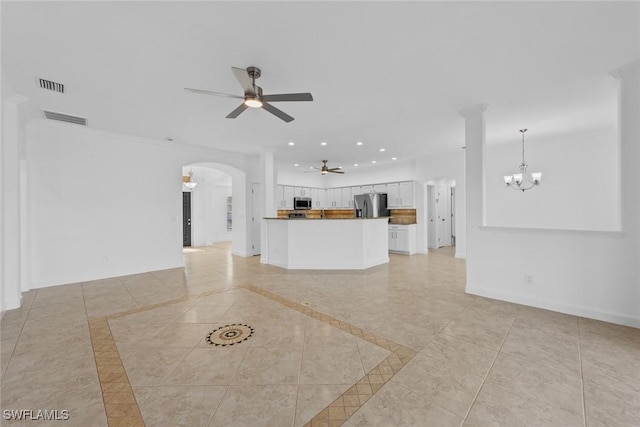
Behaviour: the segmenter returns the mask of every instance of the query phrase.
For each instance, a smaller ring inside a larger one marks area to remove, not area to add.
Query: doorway
[[[183,192],[183,247],[189,247],[192,245],[191,236],[191,192]]]
[[[427,192],[426,196],[427,208],[427,244],[429,249],[436,249],[444,247],[455,247],[455,180],[451,178],[440,178],[431,180],[426,183]]]

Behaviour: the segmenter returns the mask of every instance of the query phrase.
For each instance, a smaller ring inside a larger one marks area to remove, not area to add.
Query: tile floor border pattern
[[[415,356],[417,352],[392,341],[368,332],[342,321],[314,310],[307,305],[296,303],[276,294],[252,285],[246,284],[238,287],[254,292],[306,315],[314,318],[385,349],[392,353],[370,371],[361,379],[305,424],[304,427],[337,427],[342,425],[394,376]]]
[[[131,386],[109,327],[107,317],[101,317],[89,321],[89,326],[95,361],[106,414],[108,427],[144,427],[144,423]]]
[[[186,297],[125,311],[89,320],[89,328],[95,361],[108,423],[108,427],[144,427],[145,425],[131,386],[109,327],[108,320],[123,317],[129,315],[152,310],[158,308],[224,292],[224,290],[207,291],[195,297]]]
[[[291,301],[281,296],[249,284],[234,287],[248,290],[302,313],[387,350],[392,353],[357,382],[304,425],[304,427],[314,427],[325,426],[334,427],[341,426],[415,356],[417,352],[387,339],[363,330],[355,326],[319,312],[305,305]],[[109,427],[139,427],[145,425],[109,327],[108,320],[126,316],[227,291],[228,289],[205,292],[196,296],[187,297],[133,309],[89,320],[90,333],[99,380]]]

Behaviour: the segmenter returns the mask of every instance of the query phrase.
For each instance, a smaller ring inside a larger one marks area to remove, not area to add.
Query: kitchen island
[[[311,219],[263,218],[263,227],[261,255],[261,263],[268,264],[288,269],[364,269],[389,262],[388,249],[388,217],[365,219],[361,218],[343,219]]]

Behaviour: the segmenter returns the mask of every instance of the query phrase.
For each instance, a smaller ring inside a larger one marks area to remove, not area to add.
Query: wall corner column
[[[636,317],[640,319],[640,290],[637,285],[640,274],[640,173],[640,161],[640,110],[640,60],[637,60],[612,72],[611,75],[618,80],[618,130],[619,140],[620,194],[621,229],[623,233],[623,249],[620,263],[630,269],[629,276],[635,284],[634,288],[636,292],[637,308]]]
[[[25,206],[26,188],[24,177],[26,140],[25,132],[26,116],[22,108],[27,98],[17,95],[12,95],[2,103],[2,142],[0,147],[0,281],[1,311],[18,308],[21,302],[21,292],[28,289],[25,276],[26,214],[23,208]]]

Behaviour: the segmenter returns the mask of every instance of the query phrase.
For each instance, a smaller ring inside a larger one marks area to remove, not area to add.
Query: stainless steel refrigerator
[[[354,202],[355,218],[373,218],[389,216],[389,211],[387,208],[387,193],[368,193],[366,194],[358,195],[354,196]]]

